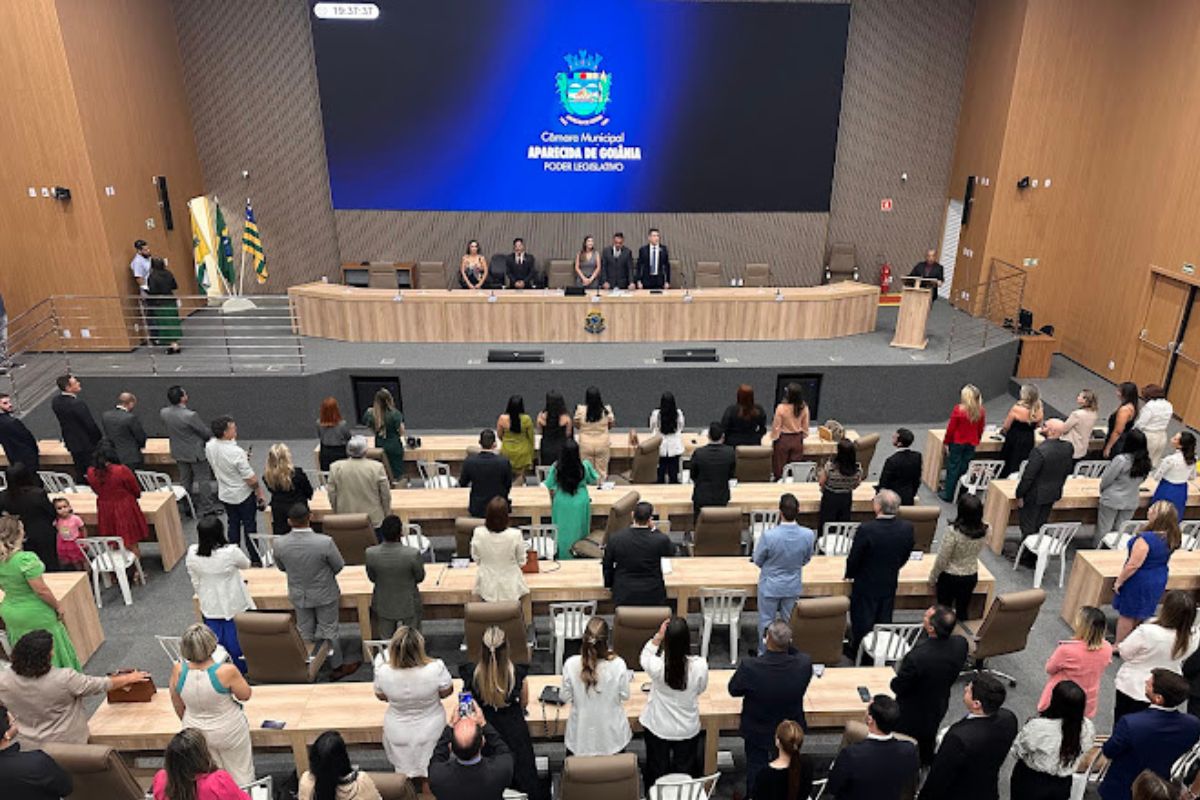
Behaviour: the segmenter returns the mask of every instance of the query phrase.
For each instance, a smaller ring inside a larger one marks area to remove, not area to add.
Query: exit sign
[[[893,208],[893,202],[892,198],[883,198],[880,202],[880,208],[881,212],[891,212]]]

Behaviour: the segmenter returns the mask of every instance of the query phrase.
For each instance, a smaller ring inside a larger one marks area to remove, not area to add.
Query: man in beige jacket
[[[353,436],[347,446],[348,458],[332,463],[326,491],[334,514],[366,513],[377,534],[383,521],[391,512],[390,486],[383,463],[366,457],[368,446],[366,438],[361,436]]]

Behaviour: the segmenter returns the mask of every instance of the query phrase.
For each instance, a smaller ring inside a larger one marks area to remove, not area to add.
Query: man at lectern
[[[648,236],[648,244],[641,247],[637,258],[637,288],[654,289],[670,289],[670,263],[667,248],[661,244],[661,236],[658,228],[650,228]]]
[[[505,258],[505,267],[506,279],[508,288],[522,289],[533,288],[536,280],[536,262],[534,256],[526,252],[523,239],[519,238],[513,239],[513,252]]]
[[[929,288],[931,292],[931,303],[937,300],[938,291],[944,280],[944,268],[936,259],[936,250],[930,249],[925,253],[925,260],[915,265],[910,272],[908,277],[928,279],[921,286],[921,288]],[[913,281],[912,286],[917,284]]]

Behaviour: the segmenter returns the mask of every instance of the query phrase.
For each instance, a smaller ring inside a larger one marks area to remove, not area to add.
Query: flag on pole
[[[214,197],[216,231],[219,241],[217,249],[217,268],[223,278],[231,288],[231,292],[236,283],[236,272],[234,267],[232,245],[226,222],[218,200]]]
[[[242,241],[244,254],[248,255],[253,261],[256,278],[258,283],[265,283],[268,277],[268,273],[258,227],[249,198],[247,198],[245,214],[245,222]]]
[[[194,265],[198,289],[201,294],[211,296],[219,296],[226,293],[222,280],[216,269],[216,260],[213,250],[214,233],[211,218],[211,211],[207,197],[201,196],[191,199],[188,203],[191,218]]]

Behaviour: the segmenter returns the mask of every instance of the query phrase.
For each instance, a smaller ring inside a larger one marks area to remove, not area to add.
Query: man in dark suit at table
[[[915,281],[907,282],[912,285],[929,289],[931,293],[931,304],[935,301],[938,295],[938,291],[944,280],[944,267],[936,260],[936,250],[931,249],[926,251],[925,260],[915,265],[910,272],[908,277],[927,279],[920,283]]]
[[[914,791],[920,766],[916,747],[911,741],[897,739],[893,733],[900,717],[899,707],[895,700],[885,694],[875,695],[867,710],[865,719],[868,735],[866,739],[850,745],[838,754],[830,772],[825,792],[840,800],[900,800]]]
[[[1187,699],[1189,685],[1184,677],[1167,668],[1154,668],[1146,682],[1146,698],[1151,704],[1150,709],[1121,716],[1115,725],[1111,737],[1103,744],[1102,752],[1112,762],[1098,790],[1102,800],[1129,800],[1133,782],[1143,770],[1150,770],[1164,779],[1169,779],[1173,764],[1195,744],[1200,734],[1200,721],[1191,715],[1179,711],[1177,707]]]
[[[517,237],[513,242],[513,252],[505,258],[505,274],[506,284],[508,288],[520,289],[535,288],[537,275],[536,266],[536,260],[533,255],[526,252],[523,239]]]
[[[147,436],[140,421],[133,411],[137,403],[137,397],[129,392],[122,392],[118,397],[116,406],[105,411],[101,416],[101,422],[105,437],[114,446],[122,464],[135,472],[144,469],[144,457],[141,449],[146,445]]]
[[[985,672],[976,672],[964,690],[963,700],[968,712],[967,716],[950,726],[943,738],[935,759],[919,796],[920,800],[959,800],[966,797],[975,800],[997,800],[999,772],[1018,733],[1018,723],[1014,713],[1001,707],[1006,699],[1006,690],[1000,680]]]
[[[849,655],[854,657],[861,641],[876,624],[892,623],[899,570],[909,561],[914,545],[914,531],[912,523],[896,516],[900,503],[899,496],[893,491],[884,488],[876,494],[872,504],[877,518],[859,525],[846,561],[845,578],[852,581],[850,613],[851,631]]]
[[[648,243],[640,248],[637,263],[637,289],[669,289],[671,276],[669,255],[666,247],[661,244],[661,234],[657,228],[651,228],[648,235]]]
[[[898,493],[902,506],[912,506],[919,489],[923,464],[922,454],[911,449],[915,437],[912,431],[906,428],[899,428],[893,436],[893,444],[897,449],[884,463],[876,489],[889,489]]]
[[[1062,497],[1064,484],[1074,469],[1073,446],[1060,438],[1063,431],[1063,421],[1056,419],[1048,419],[1043,428],[1044,441],[1031,452],[1015,492],[1019,507],[1018,518],[1023,537],[1034,535],[1048,520],[1054,503]]]
[[[508,500],[513,478],[511,464],[508,458],[502,454],[495,452],[496,439],[495,432],[489,428],[480,432],[479,440],[480,452],[467,456],[460,471],[459,486],[463,488],[470,488],[468,511],[470,516],[483,519],[486,515],[486,508],[489,501],[498,496]]]
[[[56,382],[61,393],[52,400],[52,409],[59,422],[64,443],[73,460],[77,482],[86,483],[86,472],[92,461],[96,447],[102,438],[102,433],[95,421],[86,403],[77,397],[82,389],[81,383],[75,376],[68,374],[59,377]]]
[[[603,289],[627,289],[636,278],[634,274],[633,252],[625,247],[623,233],[618,232],[613,235],[611,246],[605,248],[601,255],[601,281]]]
[[[968,644],[965,638],[953,634],[957,619],[953,610],[943,606],[935,606],[926,611],[923,622],[928,638],[918,642],[898,665],[896,677],[891,681],[890,687],[900,707],[900,717],[896,731],[916,738],[922,766],[932,763],[936,736],[939,726],[947,711],[950,693],[967,659]]]
[[[652,526],[654,510],[652,504],[643,501],[636,504],[633,513],[633,526],[613,533],[609,538],[603,553],[602,568],[604,585],[611,590],[614,606],[663,606],[668,604],[661,559],[672,556],[672,545],[669,537]]]
[[[724,431],[720,423],[712,422],[709,428],[709,444],[696,449],[691,457],[690,476],[693,486],[693,504],[694,516],[698,517],[703,506],[727,506],[730,496],[729,480],[735,478],[736,458],[736,449],[724,443]]]
[[[0,393],[0,447],[3,447],[8,464],[22,463],[33,472],[39,469],[39,452],[36,440],[24,423],[15,416],[11,396],[6,393]]]

